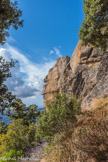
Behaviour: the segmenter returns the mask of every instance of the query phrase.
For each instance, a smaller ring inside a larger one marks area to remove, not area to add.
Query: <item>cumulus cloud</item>
[[[55,54],[59,57],[62,57],[62,55],[59,48],[60,48],[60,45],[58,49],[57,47],[54,47],[52,51],[51,49],[49,53],[50,55]]]
[[[42,59],[45,61],[39,64],[33,62],[26,56],[20,51],[16,48],[8,44],[4,47],[0,48],[0,56],[2,56],[7,60],[13,59],[18,61],[15,65],[15,67],[11,69],[12,77],[7,80],[6,83],[8,87],[9,90],[13,92],[16,96],[24,99],[29,98],[35,99],[37,96],[39,99],[39,95],[41,95],[41,93],[43,85],[43,80],[45,76],[48,72],[50,68],[54,65],[55,61],[55,60],[46,59]]]

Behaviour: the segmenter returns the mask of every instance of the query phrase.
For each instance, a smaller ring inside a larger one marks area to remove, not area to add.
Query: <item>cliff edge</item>
[[[93,48],[89,46],[83,47],[85,46],[81,46],[81,41],[79,41],[71,59],[67,56],[58,58],[56,63],[53,68],[50,69],[48,74],[45,78],[44,80],[45,84],[43,87],[43,92],[42,92],[44,100],[44,105],[46,108],[46,102],[51,99],[52,99],[56,91],[57,92],[62,93],[64,92],[68,96],[76,95],[77,97],[82,99],[82,103],[81,105],[82,111],[88,110],[92,110],[94,107],[95,102],[101,97],[105,97],[108,96],[108,50],[104,51],[106,52],[102,52],[97,48]]]

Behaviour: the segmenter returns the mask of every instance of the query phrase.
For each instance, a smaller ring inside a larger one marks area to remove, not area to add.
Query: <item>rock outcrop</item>
[[[67,84],[69,80],[69,78],[70,80],[72,76],[71,75],[70,58],[67,55],[66,57],[63,58],[63,57],[58,58],[56,63],[53,68],[50,69],[48,74],[45,78],[44,80],[45,84],[43,88],[43,92],[42,92],[44,99],[44,105],[46,108],[46,102],[51,99],[53,98],[55,92],[61,92],[59,93],[66,92],[67,94]]]
[[[46,106],[46,102],[51,99],[53,98],[55,92],[59,92],[61,93],[65,92],[67,96],[69,96],[76,95],[77,97],[82,99],[82,104],[81,106],[83,111],[88,110],[92,110],[94,107],[95,102],[96,102],[99,97],[106,97],[108,94],[108,53],[107,49],[106,52],[102,52],[98,49],[96,48],[92,48],[89,46],[83,47],[81,45],[81,44],[80,40],[73,54],[71,59],[67,56],[63,58],[63,57],[58,58],[57,62],[56,63],[52,69],[50,69],[48,74],[45,78],[44,80],[45,84],[43,88],[44,106]]]

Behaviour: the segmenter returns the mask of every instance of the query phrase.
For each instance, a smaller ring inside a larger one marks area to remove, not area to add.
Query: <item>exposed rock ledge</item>
[[[46,106],[46,102],[49,100],[53,98],[55,92],[60,92],[60,93],[64,92],[68,95],[66,96],[70,96],[73,94],[77,96],[78,98],[82,98],[82,104],[81,106],[83,111],[93,109],[94,105],[96,101],[99,97],[104,97],[108,95],[108,51],[104,52],[98,51],[100,50],[96,48],[92,49],[92,48],[88,46],[84,47],[81,46],[80,40],[73,54],[71,59],[67,56],[58,58],[56,63],[53,68],[50,69],[48,74],[45,78],[44,80],[45,84],[43,88],[43,92],[42,92],[44,99],[44,106]]]

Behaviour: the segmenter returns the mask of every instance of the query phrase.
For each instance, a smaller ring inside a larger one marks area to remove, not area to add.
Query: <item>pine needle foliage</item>
[[[108,0],[83,0],[84,6],[85,19],[83,20],[81,28],[79,32],[79,37],[82,41],[83,46],[84,45],[88,45],[89,44],[93,46],[94,47],[98,47],[102,49],[103,50],[105,50],[107,46],[108,34]]]

